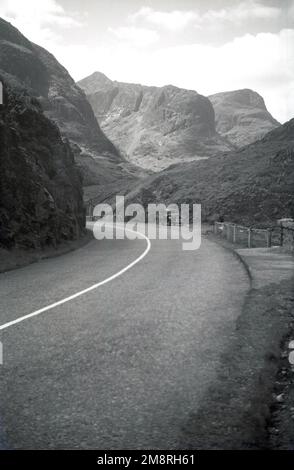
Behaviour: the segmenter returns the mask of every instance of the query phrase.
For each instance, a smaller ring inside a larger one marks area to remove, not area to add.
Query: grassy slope
[[[294,217],[294,119],[270,132],[261,140],[233,152],[220,154],[219,158],[184,164],[174,165],[157,175],[149,178],[132,199],[145,203],[157,201],[169,203],[202,203],[203,220],[210,220],[222,216],[227,220],[242,223],[260,225],[266,225],[282,217]]]

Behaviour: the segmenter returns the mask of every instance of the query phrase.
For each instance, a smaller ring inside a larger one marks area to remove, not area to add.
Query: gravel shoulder
[[[185,430],[184,440],[189,448],[208,449],[273,449],[282,448],[293,449],[294,421],[294,412],[293,371],[289,363],[287,348],[290,340],[294,335],[294,281],[293,272],[289,266],[285,266],[285,254],[281,253],[280,270],[278,264],[279,253],[274,252],[275,266],[273,267],[268,253],[257,252],[255,256],[252,250],[237,250],[237,256],[242,258],[252,277],[252,287],[246,297],[241,314],[237,322],[230,346],[222,356],[217,381],[203,399],[202,407],[190,420]],[[235,252],[235,247],[226,241],[209,235],[210,239]]]

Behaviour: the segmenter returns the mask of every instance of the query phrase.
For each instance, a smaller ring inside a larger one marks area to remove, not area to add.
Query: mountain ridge
[[[145,180],[144,184],[133,193],[130,202],[139,202],[145,206],[149,203],[160,202],[167,204],[196,203],[201,204],[203,221],[213,221],[221,218],[227,221],[244,224],[250,226],[263,226],[267,227],[275,224],[277,219],[286,217],[294,218],[294,118],[286,123],[274,129],[265,135],[262,139],[236,150],[220,154],[217,160],[217,166],[214,159],[173,165],[161,172]]]
[[[0,18],[0,72],[4,80],[19,93],[27,92],[38,100],[46,116],[58,126],[63,138],[68,141],[74,154],[75,160],[83,175],[83,183],[86,197],[93,194],[108,191],[108,187],[125,181],[127,185],[136,180],[141,175],[141,170],[128,163],[102,131],[84,92],[76,84],[65,68],[61,65],[51,53],[29,41],[13,25]]]
[[[83,91],[77,86],[67,71],[56,59],[52,54],[41,47],[31,42],[20,33],[14,26],[0,18],[0,70],[5,79],[19,90],[28,90],[31,95],[39,99],[48,118],[56,122],[61,131],[62,135],[74,143],[91,147],[95,150],[108,153],[113,156],[117,156],[118,152],[113,145],[101,131]]]
[[[159,87],[111,80],[103,73],[97,71],[77,83],[83,88],[104,131],[128,159],[144,167],[159,171],[175,163],[213,157],[224,151],[234,150],[261,138],[269,131],[280,125],[269,113],[261,96],[253,90],[246,89],[217,93],[206,98],[193,90],[188,90],[170,85]],[[152,108],[156,108],[156,112],[152,113]]]
[[[185,90],[169,84],[163,87],[149,86],[113,81],[100,72],[95,72],[78,83],[85,91],[103,131],[129,160],[142,167],[158,171],[177,161],[189,161],[201,158],[208,158],[220,151],[233,149],[235,147],[216,132],[215,128],[213,107],[207,98],[192,90]]]
[[[235,146],[240,147],[249,144],[259,139],[276,127],[281,125],[267,110],[263,97],[253,90],[245,88],[226,92],[222,92],[208,96],[213,105],[215,111],[216,129],[222,136],[228,138]]]

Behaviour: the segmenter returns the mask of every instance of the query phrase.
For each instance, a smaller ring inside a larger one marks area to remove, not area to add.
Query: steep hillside
[[[50,245],[55,246],[60,242],[79,238],[84,232],[85,218],[82,189],[81,177],[74,163],[74,157],[69,144],[63,142],[58,127],[45,117],[37,100],[25,93],[19,94],[10,88],[4,80],[4,104],[0,106],[0,248],[10,248],[39,249]]]
[[[27,89],[30,94],[39,98],[46,115],[57,123],[62,134],[70,140],[84,147],[103,152],[108,152],[113,156],[118,154],[113,144],[105,136],[99,127],[91,108],[82,90],[77,86],[64,67],[58,63],[54,56],[42,48],[30,42],[15,28],[0,18],[0,68],[7,81],[18,87]]]
[[[215,118],[213,108],[208,99],[194,91],[184,90],[170,85],[160,88],[112,81],[102,74],[97,72],[78,83],[85,91],[104,132],[130,161],[147,169],[159,170],[177,162],[195,160],[215,156],[218,152],[235,148],[227,140],[216,133],[215,126]]]
[[[241,149],[220,155],[217,160],[212,159],[173,166],[155,176],[149,178],[132,197],[132,200],[147,203],[157,201],[169,203],[202,203],[203,220],[211,220],[218,219],[221,215],[226,220],[240,223],[260,225],[272,223],[283,217],[294,217],[294,119],[288,122],[269,133],[262,139]]]
[[[63,137],[68,139],[75,155],[75,159],[83,173],[85,186],[102,185],[107,181],[112,181],[118,179],[134,180],[137,176],[137,170],[124,161],[115,147],[104,134],[98,124],[91,107],[84,93],[75,83],[63,66],[59,64],[52,54],[27,40],[18,30],[4,20],[0,19],[0,72],[8,84],[18,91],[24,90],[39,100],[46,116],[57,124]]]
[[[263,98],[257,93],[249,89],[244,89],[228,92],[218,93],[208,97],[214,107],[217,132],[228,139],[235,145],[239,147],[249,144],[263,137],[264,135],[280,125],[271,115],[266,108]]]

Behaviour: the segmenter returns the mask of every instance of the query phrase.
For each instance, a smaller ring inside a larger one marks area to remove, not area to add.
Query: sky
[[[102,0],[0,0],[0,16],[16,26],[27,38],[49,50],[68,70],[76,81],[96,71],[102,72],[114,80],[161,86],[169,84],[194,90],[206,96],[219,92],[245,88],[251,88],[262,95],[269,110],[281,123],[294,117],[294,0]]]

